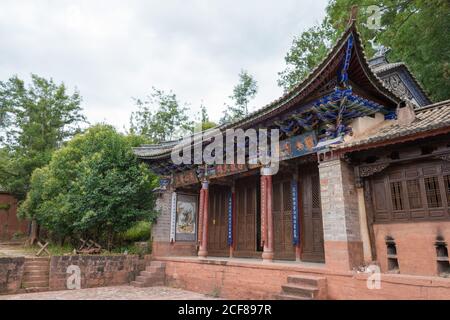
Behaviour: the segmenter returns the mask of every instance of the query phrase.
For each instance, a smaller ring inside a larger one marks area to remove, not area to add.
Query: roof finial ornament
[[[359,10],[358,5],[353,5],[350,10],[350,15],[348,23],[349,26],[353,24],[357,19],[358,12]]]

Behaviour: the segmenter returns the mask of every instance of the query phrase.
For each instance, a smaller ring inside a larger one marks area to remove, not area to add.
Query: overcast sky
[[[226,101],[238,79],[237,75],[242,68],[248,70],[258,80],[259,92],[250,109],[259,108],[277,98],[282,90],[277,86],[278,72],[284,68],[284,57],[292,42],[293,37],[322,19],[327,0],[142,0],[138,1],[62,0],[0,0],[0,80],[4,81],[14,74],[29,81],[29,73],[52,78],[57,82],[63,82],[72,90],[76,87],[82,95],[84,112],[91,123],[106,122],[115,125],[119,130],[128,125],[130,113],[135,109],[132,97],[145,97],[153,86],[167,91],[173,90],[181,101],[188,102],[192,107],[192,115],[197,115],[202,100],[213,120],[220,119]]]

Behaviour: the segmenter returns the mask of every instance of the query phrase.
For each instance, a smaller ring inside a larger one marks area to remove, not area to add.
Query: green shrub
[[[138,222],[122,234],[122,239],[127,242],[147,241],[150,239],[151,231],[151,223],[147,221],[142,221]]]

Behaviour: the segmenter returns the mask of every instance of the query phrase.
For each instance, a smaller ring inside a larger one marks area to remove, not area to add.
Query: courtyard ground
[[[46,292],[8,295],[0,295],[0,300],[212,300],[217,298],[197,293],[168,287],[158,287],[138,288],[130,286],[118,286],[114,287],[107,287],[72,290]]]
[[[0,257],[11,257],[34,256],[34,251],[30,250],[26,250],[23,246],[23,242],[16,242],[10,241],[8,242],[0,242]]]

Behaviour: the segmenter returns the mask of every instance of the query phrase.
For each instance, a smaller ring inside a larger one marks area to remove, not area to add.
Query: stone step
[[[38,273],[47,274],[49,273],[49,269],[37,268],[24,268],[24,272],[25,274],[27,273],[34,274]]]
[[[140,275],[150,277],[164,277],[165,275],[164,269],[159,271],[141,271]]]
[[[27,275],[24,275],[24,282],[29,281],[48,281],[49,279],[49,275],[47,274],[31,274]]]
[[[49,272],[47,269],[46,271],[40,270],[24,270],[24,274],[25,276],[30,275],[30,276],[41,275],[48,275],[49,273]]]
[[[163,286],[165,285],[165,281],[162,279],[148,279],[144,281],[132,281],[131,284],[132,285],[136,287],[146,287],[159,286]]]
[[[50,262],[50,258],[48,257],[26,257],[25,259],[25,263],[34,262],[41,262],[45,261],[46,262]]]
[[[303,297],[294,295],[280,294],[276,295],[275,296],[275,300],[312,300],[309,298]]]
[[[26,261],[24,264],[24,266],[49,266],[49,261],[47,260],[37,260],[35,261]]]
[[[165,268],[163,267],[158,266],[154,266],[150,265],[152,266],[147,266],[145,270],[145,271],[150,272],[165,272]]]
[[[135,287],[139,287],[143,288],[144,287],[148,287],[144,282],[132,281],[130,284]]]
[[[24,289],[26,293],[34,293],[50,291],[49,288],[50,287],[29,287]]]
[[[315,299],[317,296],[319,291],[317,287],[305,285],[295,284],[288,284],[282,286],[282,294],[293,295],[294,295],[311,299]]]
[[[159,267],[163,267],[163,269],[166,265],[166,263],[165,262],[157,261],[151,261],[150,265],[152,266]]]
[[[300,275],[294,275],[292,276],[288,276],[288,283],[295,284],[299,284],[313,286],[319,287],[322,283],[326,282],[326,278],[322,277],[313,276],[305,275],[306,276]]]
[[[47,281],[23,281],[23,285],[25,288],[42,287],[47,287],[49,286],[49,282]]]

